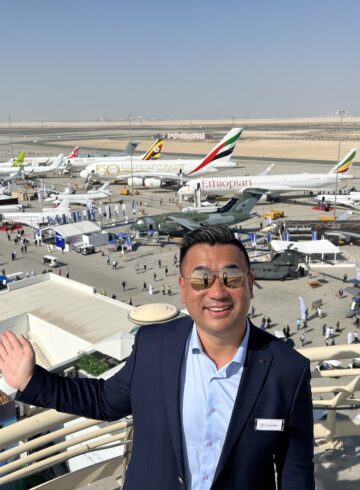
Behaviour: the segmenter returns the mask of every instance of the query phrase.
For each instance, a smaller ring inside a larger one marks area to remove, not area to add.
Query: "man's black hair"
[[[187,253],[191,247],[197,244],[220,245],[233,245],[239,248],[244,257],[249,270],[250,270],[250,262],[248,254],[243,244],[235,236],[233,231],[225,225],[219,224],[217,225],[208,225],[189,232],[183,238],[180,245],[180,270],[181,272],[181,267]]]

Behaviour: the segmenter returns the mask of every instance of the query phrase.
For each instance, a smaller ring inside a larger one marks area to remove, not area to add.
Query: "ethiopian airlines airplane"
[[[270,191],[279,192],[329,189],[335,187],[337,180],[350,179],[355,178],[351,175],[346,174],[351,167],[355,158],[357,149],[352,149],[346,156],[327,173],[322,174],[318,173],[285,174],[279,175],[269,175],[222,177],[213,177],[194,179],[188,182],[178,191],[180,196],[194,196],[196,189],[207,195],[216,195],[229,194],[234,195],[242,192],[246,189],[253,188],[259,188]]]
[[[118,163],[112,162],[109,158],[109,163],[95,163],[90,165],[80,173],[81,177],[86,179],[97,178],[101,180],[109,180],[117,182],[127,182],[128,185],[133,185],[137,187],[159,188],[167,184],[173,184],[178,183],[184,179],[195,177],[199,175],[216,171],[218,167],[224,167],[235,166],[234,162],[229,161],[235,147],[236,143],[244,128],[232,128],[227,134],[203,159],[186,159],[151,161],[144,162],[139,160],[131,161],[128,159]]]

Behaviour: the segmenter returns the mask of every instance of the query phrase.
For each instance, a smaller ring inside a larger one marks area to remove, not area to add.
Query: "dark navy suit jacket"
[[[17,394],[18,400],[95,419],[116,420],[132,413],[134,421],[134,440],[132,456],[127,472],[124,490],[173,490],[186,488],[184,481],[181,420],[179,402],[179,386],[181,366],[187,338],[193,323],[190,318],[183,318],[164,324],[141,327],[136,337],[133,351],[126,364],[117,374],[107,380],[65,378],[52,374],[37,366],[34,375],[25,390]],[[279,490],[314,490],[313,461],[313,428],[309,363],[305,358],[271,335],[251,325],[247,356],[232,415],[211,490],[274,490],[277,477]],[[255,431],[256,419],[284,419],[284,431]]]

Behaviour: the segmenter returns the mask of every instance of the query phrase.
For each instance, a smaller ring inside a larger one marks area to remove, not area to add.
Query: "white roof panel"
[[[97,233],[101,232],[101,228],[92,222],[88,221],[80,221],[80,222],[62,225],[54,226],[50,227],[64,237],[68,238],[84,234]]]
[[[99,294],[94,294],[92,288],[62,277],[49,273],[50,279],[41,282],[0,294],[0,322],[25,313],[30,313],[62,329],[71,333],[92,344],[96,343],[111,335],[121,332],[128,333],[133,329],[134,325],[128,318],[128,313],[134,308],[124,303],[110,299]]]
[[[271,240],[271,247],[276,251],[281,251],[286,250],[291,243],[291,249],[299,251],[300,253],[309,254],[331,254],[340,253],[340,248],[331,243],[329,240],[321,240],[299,241],[295,242],[291,241]]]

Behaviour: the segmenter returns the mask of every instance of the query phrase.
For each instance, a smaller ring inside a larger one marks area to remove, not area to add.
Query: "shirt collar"
[[[232,360],[229,364],[233,362],[242,365],[244,365],[246,353],[247,351],[249,338],[250,330],[249,320],[247,318],[246,323],[246,332],[244,337],[237,351]],[[204,353],[204,351],[199,338],[195,322],[194,323],[191,331],[190,342],[190,353],[195,354]]]

